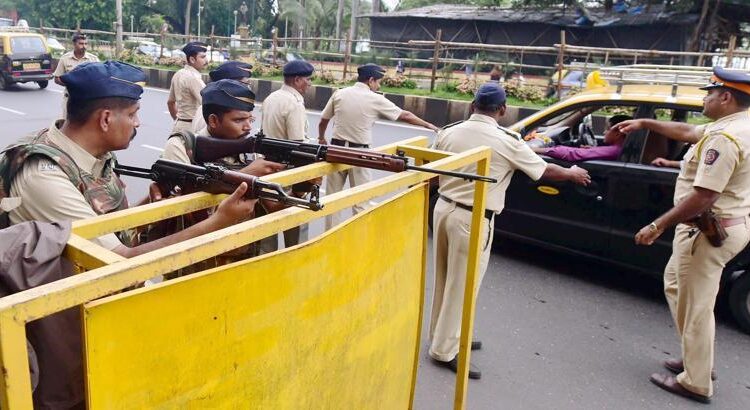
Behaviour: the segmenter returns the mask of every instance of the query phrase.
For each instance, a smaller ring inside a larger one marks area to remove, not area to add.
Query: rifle
[[[181,193],[203,191],[215,194],[231,194],[243,182],[248,183],[248,190],[244,197],[252,199],[257,198],[266,199],[315,211],[322,210],[323,206],[319,201],[319,191],[315,185],[309,200],[302,199],[291,196],[285,193],[281,185],[260,180],[256,177],[239,172],[229,170],[222,166],[214,164],[207,164],[200,166],[162,159],[158,159],[149,169],[128,166],[117,164],[114,170],[117,174],[149,179],[156,182],[163,194],[175,194],[178,186]]]
[[[196,162],[201,163],[214,161],[220,158],[245,153],[255,153],[262,154],[267,160],[293,166],[300,166],[322,161],[337,163],[393,172],[412,170],[456,177],[471,181],[476,180],[495,183],[496,179],[479,175],[452,171],[437,170],[408,164],[408,159],[401,150],[395,155],[380,153],[376,151],[292,141],[270,138],[266,137],[261,130],[256,135],[237,140],[225,140],[201,136],[196,136],[194,152]]]

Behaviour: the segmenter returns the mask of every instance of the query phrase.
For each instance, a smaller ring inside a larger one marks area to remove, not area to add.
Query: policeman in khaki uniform
[[[567,180],[585,186],[591,181],[588,172],[575,166],[567,168],[547,163],[533,152],[520,138],[518,134],[500,127],[497,122],[504,114],[506,97],[503,88],[495,81],[483,85],[479,88],[472,103],[472,114],[468,120],[447,127],[439,133],[434,143],[434,149],[459,153],[482,145],[492,148],[489,176],[499,181],[489,186],[480,243],[482,247],[476,293],[485,273],[492,245],[494,216],[503,210],[505,199],[505,193],[515,170],[520,170],[534,180],[545,179],[561,181]],[[431,340],[429,354],[435,362],[456,372],[467,261],[469,252],[468,246],[474,190],[474,182],[453,177],[439,176],[439,198],[433,213],[434,228],[433,232],[435,280],[429,335]],[[475,379],[481,378],[481,372],[472,365],[468,377]],[[472,165],[458,171],[476,173],[476,167]],[[481,349],[481,342],[473,341],[471,346],[472,350]]]
[[[113,171],[116,159],[112,151],[126,149],[135,135],[139,122],[138,113],[145,75],[139,68],[120,62],[108,61],[103,63],[85,63],[61,77],[70,94],[67,120],[54,122],[49,128],[25,137],[5,149],[0,157],[0,201],[10,200],[15,207],[9,211],[10,223],[15,224],[30,220],[49,221],[77,220],[127,208],[128,204],[124,190],[125,185]],[[138,245],[131,236],[110,234],[94,239],[100,246],[126,257],[132,257],[232,225],[251,216],[256,201],[242,198],[248,188],[244,183],[219,205],[217,212],[208,219],[175,234],[152,242]],[[151,184],[152,195],[144,201],[161,199],[156,184]]]
[[[319,143],[326,144],[325,133],[329,122],[334,118],[333,135],[330,143],[334,145],[358,148],[369,148],[372,141],[372,126],[377,119],[382,118],[393,121],[401,121],[426,128],[436,132],[440,128],[419,118],[411,112],[403,110],[382,95],[376,92],[380,89],[380,82],[386,72],[382,67],[370,63],[358,67],[358,81],[352,86],[337,90],[330,98],[321,115],[319,126]],[[366,168],[354,167],[348,170],[327,175],[326,191],[328,195],[342,190],[348,177],[352,188],[367,183],[372,179],[370,170]],[[326,216],[326,230],[337,224],[340,218],[336,215]],[[355,214],[364,210],[363,204],[359,204],[352,207]]]
[[[307,115],[303,96],[311,85],[311,77],[314,71],[313,65],[305,61],[295,60],[284,65],[283,69],[284,83],[280,89],[273,92],[263,101],[261,129],[267,137],[295,141],[305,141],[308,137],[308,126]],[[307,226],[303,225],[283,231],[284,243],[286,247],[292,246],[307,240]],[[261,240],[261,253],[267,253],[275,251],[278,247],[277,235]],[[304,194],[299,192],[298,196]]]
[[[192,131],[192,123],[194,115],[201,105],[201,100],[200,91],[206,86],[202,79],[201,71],[207,66],[208,62],[206,55],[207,48],[206,44],[198,42],[190,42],[184,46],[182,50],[186,56],[186,63],[184,67],[175,73],[171,81],[169,95],[167,103],[168,109],[171,116],[175,122],[173,127],[172,132],[176,132],[184,130]]]
[[[241,61],[227,61],[208,73],[212,83],[224,79],[230,79],[238,81],[249,87],[250,82],[252,65]],[[200,133],[207,125],[203,113],[202,107],[198,107],[193,118],[192,125],[192,133]],[[251,116],[251,123],[254,119]],[[253,93],[253,100],[255,98]]]
[[[95,55],[86,51],[87,43],[87,39],[85,35],[81,33],[77,33],[72,36],[72,40],[74,47],[73,51],[67,52],[60,57],[58,64],[53,74],[54,80],[58,85],[66,86],[60,78],[63,75],[73,70],[75,67],[84,62],[99,62],[99,58]],[[62,118],[66,118],[66,108],[68,96],[67,90],[63,93],[62,112]]]
[[[747,246],[750,236],[748,217],[750,210],[750,94],[750,75],[716,67],[709,86],[702,87],[709,92],[704,99],[703,114],[716,121],[703,126],[643,119],[628,121],[618,124],[622,132],[628,133],[640,129],[647,129],[674,139],[694,144],[685,155],[675,188],[674,207],[638,232],[635,237],[636,244],[650,245],[667,229],[676,225],[672,255],[665,269],[664,286],[667,301],[681,339],[682,359],[665,360],[664,366],[678,376],[654,373],[649,380],[666,391],[704,403],[709,402],[713,392],[712,382],[713,375],[715,324],[713,311],[723,269],[730,260]],[[690,220],[707,210],[713,211],[729,235],[720,247],[714,247]]]

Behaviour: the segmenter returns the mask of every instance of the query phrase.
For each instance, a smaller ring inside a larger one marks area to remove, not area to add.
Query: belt
[[[184,119],[178,118],[177,121],[186,122],[192,122],[192,119]]]
[[[725,228],[726,228],[740,224],[745,222],[746,217],[735,217],[733,218],[718,218],[719,221],[721,225]],[[696,226],[696,224],[692,222],[686,222],[687,225],[692,226]]]
[[[361,144],[335,138],[331,138],[331,144],[333,145],[342,146],[346,146],[356,148],[369,148],[369,144]]]
[[[438,196],[443,200],[449,203],[455,203],[457,207],[473,212],[473,207],[468,205],[463,204],[459,202],[454,201],[447,197],[441,194]],[[484,212],[484,217],[488,219],[489,220],[491,220],[495,213],[491,210],[487,209]]]

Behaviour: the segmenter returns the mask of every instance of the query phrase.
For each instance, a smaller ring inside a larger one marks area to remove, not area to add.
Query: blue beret
[[[200,42],[188,42],[182,49],[186,56],[191,56],[196,54],[200,52],[207,52],[207,44]]]
[[[202,102],[203,105],[213,104],[241,111],[251,111],[254,109],[255,95],[248,85],[232,79],[221,79],[210,83],[201,90]]]
[[[251,73],[252,65],[238,61],[227,61],[208,73],[212,81],[217,81],[223,79],[237,79],[237,80],[248,77],[251,77]]]
[[[359,76],[367,78],[372,77],[376,79],[380,79],[380,78],[384,77],[385,73],[384,69],[378,65],[372,63],[368,63],[357,68],[358,74]]]
[[[141,69],[129,64],[117,61],[106,61],[104,62],[87,62],[79,65],[71,71],[61,76],[71,100],[83,101],[104,98],[119,97],[139,100],[145,84],[146,76]]]
[[[475,94],[474,102],[481,105],[485,105],[489,106],[494,105],[501,105],[506,103],[506,94],[503,88],[496,82],[487,82],[479,87]]]
[[[700,88],[704,90],[708,90],[713,88],[724,87],[734,89],[742,92],[746,94],[750,94],[750,75],[743,71],[725,69],[716,65],[713,70],[713,74],[710,80],[710,84]]]
[[[283,76],[301,76],[306,77],[311,76],[314,70],[313,65],[305,61],[299,60],[294,60],[285,64],[283,68]]]

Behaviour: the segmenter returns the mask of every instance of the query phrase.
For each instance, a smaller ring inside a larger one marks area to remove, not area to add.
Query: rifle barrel
[[[484,176],[474,174],[470,174],[453,171],[440,170],[417,166],[410,165],[406,165],[406,170],[412,170],[443,175],[461,178],[466,180],[481,181],[495,183],[498,181],[496,179]]]

